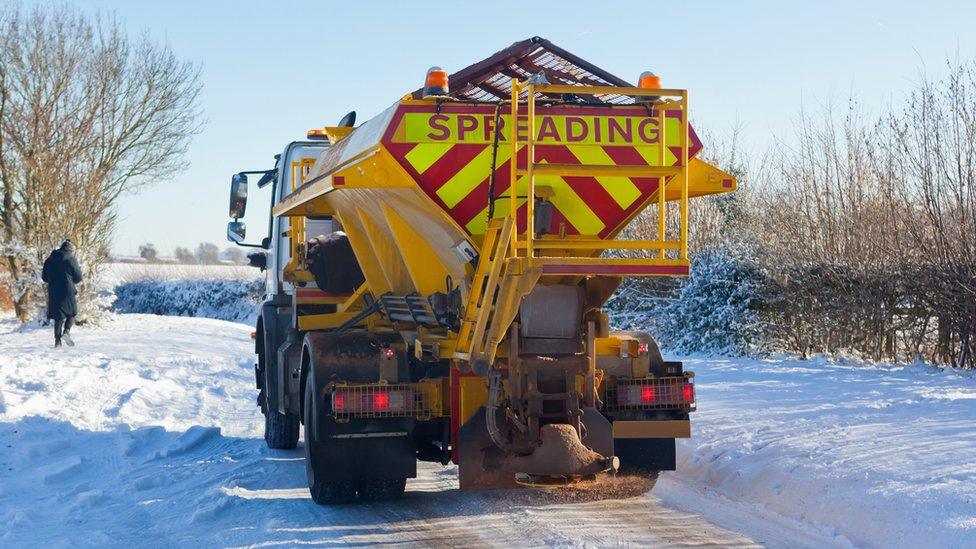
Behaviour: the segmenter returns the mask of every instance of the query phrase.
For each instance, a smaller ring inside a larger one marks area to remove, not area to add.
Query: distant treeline
[[[139,246],[139,259],[120,257],[114,257],[112,261],[121,262],[172,263],[185,264],[215,265],[220,264],[242,264],[246,263],[245,255],[240,247],[230,246],[221,251],[217,245],[212,243],[200,243],[194,251],[186,247],[178,246],[173,249],[172,257],[165,257],[161,256],[156,246],[150,242]]]

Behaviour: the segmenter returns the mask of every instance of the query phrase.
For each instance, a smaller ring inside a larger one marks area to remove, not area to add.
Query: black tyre
[[[265,415],[265,439],[269,448],[276,449],[295,449],[299,440],[300,428],[300,423],[298,415],[288,414],[283,414],[277,411],[268,409]]]
[[[272,385],[268,383],[269,370],[262,348],[258,353],[259,362],[258,369],[263,376],[260,395],[262,397],[261,408],[265,416],[265,440],[269,448],[276,449],[295,449],[299,440],[300,428],[300,418],[296,415],[278,412],[275,408],[270,405],[268,393],[272,390]]]
[[[399,499],[404,494],[406,479],[402,478],[400,479],[368,479],[360,481],[359,486],[359,490],[360,498],[364,501],[383,501]]]
[[[304,397],[304,414],[305,462],[308,485],[312,499],[318,504],[334,504],[349,503],[357,500],[357,482],[353,480],[333,481],[324,481],[322,469],[324,466],[318,458],[318,452],[321,445],[315,439],[313,428],[313,418],[316,411],[312,396],[314,390],[306,389]],[[313,386],[310,379],[309,388]]]

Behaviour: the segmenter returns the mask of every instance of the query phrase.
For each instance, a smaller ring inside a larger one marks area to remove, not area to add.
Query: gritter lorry
[[[353,111],[336,125],[309,130],[306,140],[289,143],[270,169],[238,172],[232,177],[228,239],[261,249],[249,255],[251,264],[267,271],[267,294],[255,327],[257,403],[265,417],[265,440],[271,448],[296,448],[302,433],[308,484],[314,502],[327,504],[399,498],[421,460],[456,465],[461,490],[598,483],[612,473],[657,476],[659,471],[675,470],[675,438],[690,437],[690,413],[696,409],[694,373],[664,358],[650,333],[615,331],[603,307],[625,277],[688,276],[688,200],[736,189],[734,177],[697,158],[702,146],[689,121],[687,90],[662,88],[658,76],[645,71],[635,86],[536,36],[450,75],[436,66],[427,72],[424,85],[357,127]],[[272,189],[268,236],[259,244],[245,243],[248,176],[261,175],[256,187]],[[651,241],[616,238],[627,224],[649,209]]]

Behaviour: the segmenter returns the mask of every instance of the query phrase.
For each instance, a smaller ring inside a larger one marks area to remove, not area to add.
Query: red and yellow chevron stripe
[[[494,105],[406,103],[399,106],[382,139],[383,144],[426,193],[470,234],[484,234],[487,223],[488,197],[495,133],[495,109]],[[681,111],[665,112],[665,128],[660,128],[660,114],[640,106],[580,106],[538,107],[536,118],[536,162],[567,164],[657,166],[663,137],[666,165],[679,164]],[[536,187],[551,187],[555,229],[561,228],[567,233],[608,238],[654,197],[660,184],[657,178],[628,177],[536,176]],[[501,110],[499,142],[495,164],[494,198],[509,197],[511,152],[509,143],[511,116],[507,108]],[[494,216],[499,218],[508,214],[509,200],[496,200]],[[701,148],[698,137],[690,130],[690,154],[692,158]],[[526,166],[525,149],[519,148],[515,161],[520,169]],[[527,120],[520,118],[516,127],[521,142],[527,129]],[[517,194],[524,194],[524,180],[520,179],[515,185]],[[517,217],[524,230],[524,204]]]

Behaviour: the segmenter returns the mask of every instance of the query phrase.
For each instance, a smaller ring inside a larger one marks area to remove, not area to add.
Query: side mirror
[[[256,267],[263,271],[267,268],[267,254],[264,252],[253,252],[247,255],[248,265],[252,267]]]
[[[231,218],[238,219],[244,217],[246,211],[248,183],[246,174],[239,173],[232,176],[230,198],[229,215]]]
[[[228,223],[227,230],[227,237],[229,241],[239,244],[244,243],[246,232],[246,226],[244,222],[240,221],[232,221]]]

